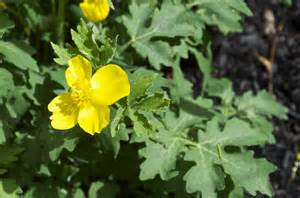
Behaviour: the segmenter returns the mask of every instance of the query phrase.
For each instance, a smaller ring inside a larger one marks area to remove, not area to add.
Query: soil
[[[268,146],[262,150],[262,154],[270,161],[278,167],[277,171],[271,175],[272,183],[275,192],[274,198],[300,198],[300,165],[298,171],[295,171],[296,175],[293,177],[292,171],[295,166],[296,160],[296,153],[300,151],[300,0],[294,0],[293,6],[289,8],[284,6],[275,0],[246,0],[254,14],[254,16],[246,18],[244,25],[244,32],[230,35],[223,35],[215,31],[213,39],[213,44],[214,64],[217,76],[229,78],[233,81],[235,90],[239,94],[249,90],[256,92],[263,89],[269,89],[279,101],[289,108],[288,120],[274,120],[275,131],[274,132],[277,140],[277,144]],[[269,12],[269,20],[274,14],[276,34],[265,33],[266,23],[266,12]],[[271,59],[272,50],[275,51],[273,59],[272,76],[265,65],[258,60],[257,55]],[[261,195],[256,197],[265,197]]]

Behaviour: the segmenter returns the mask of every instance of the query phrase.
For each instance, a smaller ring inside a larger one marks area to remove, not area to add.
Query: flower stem
[[[58,29],[57,30],[57,40],[59,45],[62,46],[64,44],[65,38],[64,25],[65,27],[65,7],[67,3],[68,0],[58,0],[58,4],[57,19],[56,21]]]

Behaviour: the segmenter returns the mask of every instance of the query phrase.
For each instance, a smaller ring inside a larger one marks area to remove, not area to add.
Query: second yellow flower
[[[96,22],[101,21],[107,18],[108,15],[110,10],[110,6],[108,0],[84,0],[81,4],[80,2],[80,7],[83,13],[87,19],[93,22]]]

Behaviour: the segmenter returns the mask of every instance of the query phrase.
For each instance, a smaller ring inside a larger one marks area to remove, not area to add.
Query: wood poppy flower
[[[64,130],[72,128],[78,123],[81,128],[86,132],[92,135],[99,132],[109,124],[110,116],[110,111],[109,107],[120,99],[129,95],[130,91],[130,85],[127,74],[122,68],[114,64],[109,64],[98,69],[92,77],[92,68],[91,64],[87,59],[80,55],[77,56],[70,59],[68,63],[69,67],[66,69],[65,76],[67,84],[70,86],[70,91],[56,97],[49,103],[48,108],[52,114],[50,118],[52,127],[59,130]]]

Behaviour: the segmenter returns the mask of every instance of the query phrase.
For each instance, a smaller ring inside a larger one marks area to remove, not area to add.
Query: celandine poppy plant
[[[114,64],[109,64],[98,69],[92,77],[92,67],[90,62],[81,55],[78,55],[69,60],[68,64],[69,66],[65,72],[65,76],[67,83],[71,88],[69,92],[56,97],[49,103],[48,108],[52,115],[50,118],[52,127],[59,130],[64,130],[72,128],[78,123],[83,130],[92,135],[99,132],[109,124],[110,116],[110,112],[109,105],[112,105],[120,99],[129,95],[130,91],[130,84],[126,72],[120,67]]]
[[[110,8],[108,0],[84,0],[81,4],[80,2],[80,7],[83,13],[88,20],[95,22],[101,21],[107,18],[108,14],[109,14]]]

